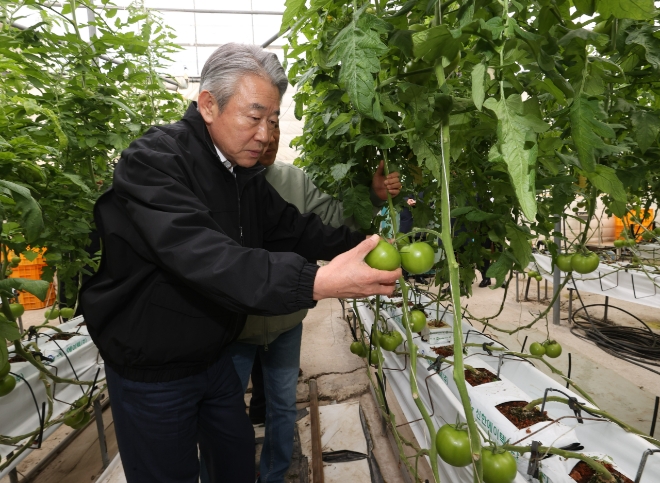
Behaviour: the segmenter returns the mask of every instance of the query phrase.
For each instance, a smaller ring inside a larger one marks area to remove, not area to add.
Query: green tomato
[[[642,239],[646,241],[650,241],[655,239],[655,236],[653,232],[649,231],[644,231],[642,234]]]
[[[485,483],[512,483],[517,475],[517,466],[515,458],[510,452],[506,451],[499,453],[495,453],[489,448],[483,448],[482,451],[483,478]]]
[[[599,263],[599,258],[597,254],[592,252],[588,252],[588,254],[578,253],[574,254],[571,260],[571,265],[574,271],[581,274],[587,274],[593,272],[598,267]]]
[[[546,349],[542,344],[537,342],[533,342],[530,346],[530,353],[533,355],[538,356],[542,356],[546,353]]]
[[[660,235],[660,227],[657,227],[653,229],[653,233],[656,235]]]
[[[545,351],[547,356],[550,358],[556,358],[560,356],[562,352],[562,347],[559,343],[554,341],[550,341],[545,347]]]
[[[399,346],[397,338],[390,334],[381,334],[379,338],[380,345],[382,349],[392,352]]]
[[[395,270],[401,266],[401,257],[395,247],[381,239],[376,247],[368,253],[364,260],[371,267],[378,270],[391,271]]]
[[[542,282],[543,278],[540,274],[534,277],[536,281],[540,282],[541,280]]]
[[[535,277],[540,274],[537,271],[533,270],[532,270],[527,273],[527,274],[529,277],[530,278],[535,278]]]
[[[86,412],[81,412],[82,416],[81,420],[77,423],[70,425],[73,429],[80,429],[84,427],[91,420],[91,416],[90,413]]]
[[[572,267],[571,262],[573,254],[562,254],[558,255],[555,263],[560,270],[567,273],[572,271]]]
[[[85,412],[84,411],[80,411],[76,413],[72,412],[65,417],[63,422],[68,426],[73,427],[82,421],[84,417]]]
[[[397,331],[393,331],[392,334],[392,335],[397,341],[397,347],[403,343],[403,337],[401,333]]]
[[[410,321],[411,323],[410,328],[412,332],[421,332],[426,325],[426,316],[423,311],[415,310],[411,310],[409,316],[410,314]]]
[[[451,465],[457,467],[463,467],[472,464],[472,453],[467,430],[461,429],[456,429],[455,425],[450,424],[446,424],[440,428],[436,434],[436,445],[438,453],[442,460]]]
[[[67,307],[60,309],[60,314],[62,318],[66,319],[70,319],[74,317],[74,309],[72,308],[65,308]]]
[[[434,264],[435,254],[431,246],[424,242],[415,242],[400,249],[401,259],[401,264],[406,271],[413,275],[422,274],[429,271]]]
[[[60,311],[53,306],[50,310],[45,313],[47,314],[45,314],[48,320],[53,320],[59,318],[60,314]]]
[[[379,358],[379,353],[374,349],[372,349],[369,359],[370,359],[370,364],[373,365],[378,365],[380,361],[381,364],[383,359]]]
[[[613,243],[614,247],[619,248],[626,246],[626,240],[618,239],[616,240],[614,240]]]
[[[20,257],[15,257],[11,258],[10,264],[12,268],[15,268],[19,266],[21,261]]]
[[[9,307],[11,312],[15,319],[16,318],[20,317],[24,314],[25,310],[22,304],[10,304]]]
[[[6,396],[13,391],[16,385],[16,379],[10,375],[6,375],[4,378],[0,379],[0,397]]]
[[[80,398],[73,403],[73,407],[75,408],[79,408],[87,406],[89,402],[89,397],[85,395]]]

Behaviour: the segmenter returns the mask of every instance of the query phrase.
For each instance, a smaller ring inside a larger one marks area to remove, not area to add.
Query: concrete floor
[[[341,306],[337,300],[324,300],[310,313],[304,323],[301,363],[302,376],[299,380],[297,401],[299,409],[309,404],[308,379],[317,378],[321,404],[359,400],[366,415],[374,443],[374,451],[385,481],[389,483],[404,482],[386,434],[382,430],[376,406],[370,393],[364,360],[350,353],[349,346],[352,338],[348,325],[341,317]],[[519,350],[526,335],[528,336],[527,347],[534,341],[543,341],[548,336],[559,341],[564,349],[563,354],[552,363],[561,370],[567,371],[568,353],[572,353],[572,378],[595,399],[602,408],[639,429],[649,432],[655,396],[660,394],[660,376],[608,355],[592,344],[577,338],[570,331],[567,321],[563,319],[559,327],[541,320],[535,327],[513,335],[504,334],[491,328],[485,331],[513,350]],[[87,456],[99,445],[93,441],[96,429],[89,426],[90,435],[84,444],[74,444],[57,458],[56,465],[48,468],[35,482],[42,483],[57,481],[72,483],[89,483],[99,475],[100,459]],[[509,330],[528,323],[546,305],[536,302],[536,284],[532,284],[529,295],[532,301],[517,303],[513,283],[502,312],[493,322],[495,326]],[[493,314],[502,302],[503,289],[479,288],[475,283],[472,298],[463,298],[462,302],[473,317],[482,317]],[[630,311],[655,328],[660,328],[660,314],[633,303],[614,301],[615,305]],[[41,323],[42,311],[31,311],[24,316],[24,324]],[[18,467],[23,474],[39,460],[37,452]],[[603,296],[583,294],[584,303],[603,303]],[[567,318],[568,290],[562,296],[562,318]],[[114,436],[110,430],[108,445],[114,446]],[[543,364],[538,364],[540,370],[549,373]],[[484,327],[476,323],[476,328],[480,330]],[[111,421],[105,423],[111,430]],[[0,483],[9,483],[6,477]],[[62,438],[57,433],[52,438]],[[611,312],[613,319],[617,313]]]

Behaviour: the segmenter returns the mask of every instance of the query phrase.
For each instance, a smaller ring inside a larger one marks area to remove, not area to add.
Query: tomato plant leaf
[[[605,117],[604,111],[597,100],[590,100],[585,95],[581,95],[575,98],[570,109],[571,133],[578,155],[582,168],[586,171],[593,171],[595,166],[596,149],[601,147],[605,148],[605,144],[601,137],[614,138],[615,134],[612,128],[600,120]]]
[[[460,41],[452,36],[452,32],[444,25],[440,25],[435,27],[413,34],[413,52],[416,58],[422,58],[425,62],[432,63],[442,55],[450,60],[454,59],[462,45]]]
[[[356,16],[339,32],[332,42],[329,53],[329,62],[333,65],[341,64],[339,79],[344,86],[354,107],[362,114],[380,121],[384,120],[380,109],[374,109],[375,93],[375,85],[374,74],[380,71],[380,64],[379,57],[387,52],[389,48],[380,40],[380,34],[388,32],[389,24],[371,15],[365,14],[356,18]]]
[[[596,0],[573,0],[574,5],[577,11],[585,15],[593,15],[595,11],[596,7]]]
[[[13,341],[19,339],[21,335],[19,330],[15,323],[4,319],[0,320],[0,344],[7,346],[3,339]]]
[[[334,165],[331,169],[331,174],[336,181],[339,181],[345,178],[351,167],[355,165],[355,164],[352,160],[347,163],[339,163]]]
[[[21,218],[25,232],[26,238],[29,242],[35,239],[43,232],[44,224],[41,209],[36,201],[32,196],[29,189],[12,182],[5,180],[0,180],[0,186],[1,186],[11,191],[14,200],[17,206],[21,211]]]
[[[335,120],[328,126],[326,135],[328,138],[334,135],[341,135],[346,133],[350,127],[350,125],[353,115],[352,113],[340,113]]]
[[[655,143],[660,132],[660,118],[653,114],[645,111],[636,111],[632,116],[631,120],[634,128],[634,138],[643,154]]]
[[[617,176],[615,170],[608,166],[600,165],[596,165],[594,171],[585,173],[590,182],[597,188],[603,192],[611,195],[614,200],[617,201],[625,202],[627,197],[622,183]]]
[[[369,145],[378,147],[384,149],[390,149],[396,145],[395,141],[389,136],[381,135],[362,135],[359,136],[355,146],[356,151],[360,149],[365,146]]]
[[[284,32],[290,27],[293,22],[294,18],[300,15],[305,10],[305,6],[306,0],[285,0],[285,9],[284,13],[282,17],[282,22],[280,30],[280,34]]]
[[[529,241],[532,237],[530,233],[511,223],[507,223],[506,230],[507,238],[509,239],[511,248],[516,259],[522,270],[528,265],[532,258],[532,247]]]
[[[10,293],[13,288],[20,291],[25,291],[33,295],[42,301],[46,298],[50,285],[49,283],[43,280],[34,280],[19,278],[8,278],[0,281],[0,291],[7,293]]]
[[[623,19],[646,20],[655,16],[656,12],[653,0],[596,0],[596,11],[606,18],[612,16]]]
[[[630,33],[626,39],[626,44],[635,44],[644,48],[646,60],[656,69],[660,69],[660,40],[654,36],[654,32],[650,26],[642,26],[641,28]]]
[[[440,166],[441,160],[434,152],[430,145],[423,139],[418,136],[413,136],[412,139],[411,146],[417,158],[419,165],[424,164],[432,173],[438,181],[441,179],[440,172]]]
[[[483,63],[481,63],[474,66],[471,76],[472,78],[472,99],[477,109],[477,110],[481,111],[485,96],[485,92],[484,87],[486,67]]]
[[[368,229],[371,225],[372,217],[372,205],[370,199],[370,192],[368,187],[364,185],[358,185],[346,190],[342,202],[344,210],[344,215],[346,218],[353,217],[357,225],[364,229]]]
[[[496,283],[489,288],[494,289],[501,287],[510,271],[513,267],[514,261],[510,254],[505,250],[498,258],[496,262],[490,265],[485,275],[490,278],[496,278]]]
[[[498,119],[497,131],[498,135],[498,142],[497,147],[502,160],[506,163],[507,169],[522,210],[528,220],[534,220],[537,213],[535,179],[535,166],[538,149],[535,133],[540,132],[548,128],[547,124],[530,114],[524,115],[524,107],[520,95],[514,94],[505,99],[497,101],[494,97],[486,100],[484,107],[494,111]],[[530,147],[529,143],[530,139],[535,140]]]

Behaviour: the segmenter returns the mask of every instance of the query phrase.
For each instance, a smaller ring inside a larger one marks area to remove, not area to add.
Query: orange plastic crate
[[[635,220],[636,216],[635,212],[632,211],[625,216],[625,222],[621,218],[615,217],[615,239],[622,238],[621,234],[626,226],[630,226],[634,228],[637,233],[636,226],[640,225]],[[642,210],[641,216],[637,218],[642,222],[643,226],[651,230],[653,229],[654,209],[648,209],[649,216],[644,219],[645,212]],[[641,231],[640,232],[636,239],[638,241],[642,240]]]
[[[41,309],[52,305],[55,303],[56,297],[55,287],[53,283],[51,283],[48,290],[46,298],[44,301],[39,300],[38,298],[31,294],[26,292],[19,292],[19,302],[24,306],[25,310],[30,310]]]
[[[12,272],[9,278],[23,278],[33,280],[41,280],[43,269],[46,265],[43,254],[46,250],[45,247],[34,260],[30,261],[21,254],[20,256],[21,260],[20,264],[16,267],[12,269]],[[19,292],[19,302],[23,305],[26,310],[40,309],[51,305],[55,302],[56,296],[55,286],[51,282],[47,294],[46,298],[43,302],[30,293],[24,292]],[[9,252],[9,258],[15,257],[15,253]],[[32,251],[39,251],[37,248]]]

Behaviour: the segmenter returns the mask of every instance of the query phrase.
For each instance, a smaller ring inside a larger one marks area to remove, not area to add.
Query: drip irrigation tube
[[[616,325],[595,319],[587,313],[587,308],[598,307],[605,307],[605,304],[591,304],[582,307],[574,312],[571,319],[573,323],[570,331],[578,337],[593,342],[604,351],[613,356],[619,358],[655,373],[660,374],[660,365],[660,337],[653,332],[650,327],[637,317],[627,311],[609,304],[609,309],[618,310],[628,315],[637,321],[642,327]],[[576,316],[583,310],[587,318]]]

